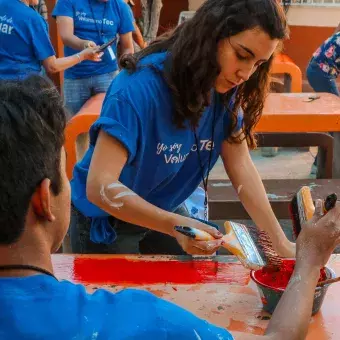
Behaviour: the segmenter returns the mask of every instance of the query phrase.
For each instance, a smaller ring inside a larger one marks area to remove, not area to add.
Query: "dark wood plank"
[[[340,197],[340,179],[321,179],[285,180],[280,179],[278,180],[264,180],[263,182],[269,199],[273,209],[278,219],[285,219],[290,218],[288,208],[290,202],[295,193],[303,186],[310,186],[314,201],[319,198],[323,199],[329,194],[334,192]],[[236,191],[228,180],[211,180],[208,185],[209,205],[209,216],[211,220],[226,219],[248,219],[250,218],[240,202]]]

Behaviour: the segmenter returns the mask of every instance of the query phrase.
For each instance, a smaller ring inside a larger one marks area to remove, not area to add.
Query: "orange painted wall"
[[[290,40],[286,41],[284,45],[284,53],[290,56],[294,61],[300,68],[303,73],[304,77],[306,68],[312,55],[315,51],[323,42],[325,40],[334,33],[335,29],[334,27],[317,27],[295,26],[290,26]]]

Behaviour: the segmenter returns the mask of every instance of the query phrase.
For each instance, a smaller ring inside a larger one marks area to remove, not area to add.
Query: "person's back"
[[[0,339],[50,339],[179,339],[233,339],[227,331],[212,325],[177,306],[159,298],[147,292],[135,290],[125,290],[115,294],[104,290],[98,290],[92,294],[88,294],[83,286],[64,281],[60,282],[54,277],[50,254],[58,250],[69,226],[70,216],[70,187],[65,169],[66,157],[62,145],[66,118],[63,103],[56,89],[50,86],[47,80],[36,76],[21,82],[0,82],[0,175],[0,312]]]
[[[128,289],[115,294],[101,289],[89,295],[83,285],[75,285],[69,282],[58,282],[55,278],[44,275],[37,275],[25,278],[0,278],[0,309],[8,311],[0,314],[0,339],[47,339],[51,340],[68,339],[146,339],[174,339],[233,339],[226,331],[210,324],[196,317],[192,314],[147,292]]]
[[[48,36],[47,29],[47,25],[44,19],[33,9],[23,3],[19,0],[0,0],[0,79],[21,79],[32,73],[38,74],[41,70],[41,65],[42,61],[49,57],[54,55],[54,51]]]

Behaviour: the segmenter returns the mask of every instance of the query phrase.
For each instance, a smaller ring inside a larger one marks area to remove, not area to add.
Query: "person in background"
[[[323,43],[315,52],[307,68],[307,78],[310,85],[315,92],[322,92],[331,93],[339,97],[340,93],[336,81],[340,72],[340,23],[334,33],[334,34],[325,41]],[[316,156],[311,170],[311,174],[317,174],[317,160],[318,156]]]
[[[134,15],[132,10],[135,5],[134,1],[132,0],[125,0],[125,1],[129,6],[131,10],[131,14],[133,19],[134,29],[133,33],[132,31],[132,35],[134,42],[140,47],[138,48],[142,49],[148,46],[147,42],[144,39],[139,27],[136,22],[134,18]]]
[[[123,0],[58,0],[52,14],[57,20],[58,31],[65,46],[64,51],[66,56],[73,54],[89,46],[94,47],[99,46],[118,36],[121,44],[122,54],[129,54],[134,52],[133,46],[132,35],[134,27],[129,8]],[[111,82],[118,73],[117,48],[117,40],[113,45],[109,46],[105,51],[101,62],[94,64],[87,62],[69,69],[65,72],[63,90],[66,107],[74,114],[77,113],[87,100],[96,94],[106,92]]]
[[[30,6],[34,6],[38,5],[38,0],[0,0],[0,23],[1,27],[0,34],[0,79],[21,79],[26,77],[31,74],[40,74],[43,66],[48,73],[57,73],[87,60],[91,63],[100,61],[101,54],[96,53],[97,47],[90,47],[70,55],[64,58],[56,58],[54,50],[50,40],[46,21]]]
[[[23,339],[27,340],[40,339],[58,340],[63,339],[94,339],[117,340],[132,339],[149,340],[153,339],[184,340],[230,340],[234,339],[251,340],[295,340],[304,339],[308,330],[315,290],[321,268],[325,265],[340,237],[340,206],[338,205],[322,218],[322,201],[317,199],[315,216],[304,225],[297,241],[297,261],[292,278],[275,311],[263,336],[239,333],[230,333],[225,329],[215,326],[174,304],[145,291],[133,289],[125,289],[115,294],[103,289],[98,289],[92,294],[88,294],[84,286],[66,281],[59,281],[53,271],[51,254],[59,248],[68,228],[70,217],[70,187],[65,168],[66,156],[63,148],[66,119],[63,103],[56,89],[45,79],[35,76],[20,82],[0,81],[0,115],[2,124],[0,130],[0,299],[0,336],[1,340]]]
[[[38,4],[35,6],[32,7],[44,18],[47,23],[48,19],[48,10],[46,5],[45,0],[38,0]]]

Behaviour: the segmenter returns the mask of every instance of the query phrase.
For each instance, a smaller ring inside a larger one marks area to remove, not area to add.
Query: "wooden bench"
[[[319,180],[307,179],[290,180],[282,179],[277,180],[264,180],[263,183],[273,210],[278,219],[289,219],[289,203],[296,192],[303,186],[309,186],[314,200],[319,198],[323,199],[329,194],[335,192],[340,198],[340,179],[323,179]],[[236,191],[229,180],[210,180],[208,186],[209,208],[209,217],[211,220],[236,219],[251,219],[245,210],[239,199]]]

